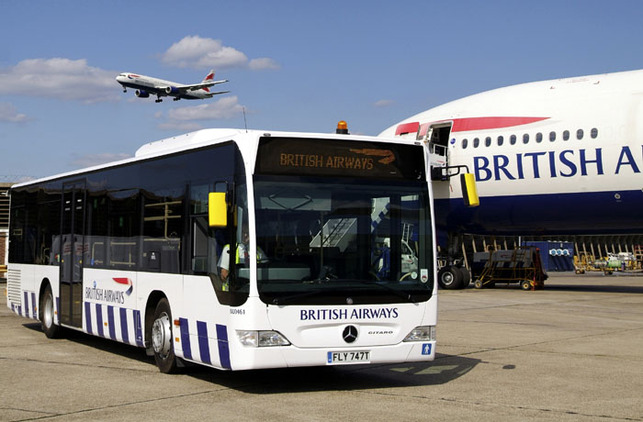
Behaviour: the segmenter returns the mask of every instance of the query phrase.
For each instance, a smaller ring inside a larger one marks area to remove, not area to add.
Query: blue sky
[[[332,132],[338,120],[346,120],[352,133],[374,135],[403,118],[448,101],[493,88],[524,82],[643,68],[643,0],[585,1],[352,1],[148,1],[62,1],[0,0],[0,132],[1,182],[46,176],[133,155],[139,145],[205,127],[244,127],[243,108],[250,129]],[[131,90],[124,94],[114,78],[118,73],[129,71],[185,83],[199,82],[212,67],[216,69],[216,79],[229,79],[231,93],[208,100],[154,102],[154,98],[138,99]]]

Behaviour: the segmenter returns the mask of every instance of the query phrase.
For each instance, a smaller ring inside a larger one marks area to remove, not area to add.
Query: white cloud
[[[390,106],[394,104],[394,101],[392,100],[383,99],[374,103],[374,106],[377,107],[386,107]]]
[[[96,154],[89,154],[80,156],[76,155],[73,155],[73,158],[70,164],[76,168],[83,168],[90,167],[114,161],[125,159],[131,157],[131,155],[124,153],[98,153]]]
[[[163,129],[178,129],[191,131],[203,128],[198,122],[202,121],[221,120],[229,120],[239,117],[243,111],[243,106],[238,103],[238,97],[234,96],[230,96],[222,98],[215,102],[193,106],[184,107],[172,109],[165,113],[156,113],[155,117],[164,121],[159,126]]]
[[[280,68],[280,66],[277,62],[270,58],[259,58],[253,59],[249,62],[249,68],[252,70],[262,70],[264,69],[275,70]]]
[[[0,121],[15,123],[25,122],[29,119],[26,114],[18,113],[17,109],[11,103],[3,102],[0,105]]]
[[[224,46],[222,42],[218,40],[196,36],[187,36],[178,42],[173,44],[162,56],[162,61],[167,64],[176,66],[182,68],[206,68],[210,67],[219,68],[244,67],[248,60],[247,56],[243,53],[231,47]]]
[[[29,59],[19,62],[16,66],[0,70],[0,95],[21,95],[81,101],[91,103],[103,101],[118,100],[119,98],[114,79],[116,72],[88,66],[85,59],[74,60],[63,58],[53,58],[49,59]]]
[[[168,118],[175,120],[228,120],[238,116],[242,111],[242,106],[238,104],[238,98],[235,96],[231,96],[222,98],[215,102],[200,105],[193,107],[185,107],[173,109],[168,112]]]
[[[244,68],[248,67],[252,70],[275,69],[279,68],[278,63],[272,59],[268,58],[260,58],[249,60],[246,54],[232,47],[225,46],[221,40],[200,37],[196,35],[194,36],[187,36],[171,46],[161,57],[163,63],[181,68],[205,69],[212,68],[218,69],[233,68]]]

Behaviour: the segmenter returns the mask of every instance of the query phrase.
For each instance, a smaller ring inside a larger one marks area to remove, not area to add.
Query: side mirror
[[[227,213],[226,192],[210,192],[208,196],[208,204],[209,226],[212,227],[227,227]]]
[[[471,173],[464,173],[460,175],[461,188],[463,195],[463,199],[467,207],[474,207],[479,206],[479,198],[477,192],[476,184],[474,175]]]

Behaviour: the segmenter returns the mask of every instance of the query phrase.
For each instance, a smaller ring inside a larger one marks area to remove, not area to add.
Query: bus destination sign
[[[256,172],[262,174],[275,174],[337,176],[391,178],[395,179],[410,178],[415,180],[422,179],[424,175],[423,156],[421,147],[406,145],[395,145],[372,142],[361,142],[337,140],[265,137],[261,138],[256,168]]]

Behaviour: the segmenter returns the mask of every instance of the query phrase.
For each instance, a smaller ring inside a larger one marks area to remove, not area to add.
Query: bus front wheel
[[[40,298],[40,307],[39,314],[42,330],[48,338],[55,338],[60,337],[61,329],[54,321],[55,315],[53,294],[50,286],[47,284]]]
[[[155,310],[151,331],[151,338],[155,361],[160,371],[164,373],[171,373],[176,372],[177,366],[177,359],[174,352],[172,337],[172,319],[170,306],[166,298],[162,298],[158,303]]]

